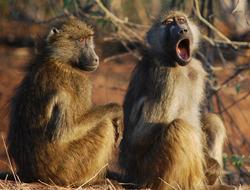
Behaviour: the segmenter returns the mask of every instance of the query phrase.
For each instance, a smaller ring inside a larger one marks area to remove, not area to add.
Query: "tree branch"
[[[204,23],[207,26],[213,31],[221,38],[225,41],[229,43],[231,43],[231,40],[228,38],[216,28],[211,24],[204,18],[202,17],[199,6],[199,0],[194,0],[195,10],[195,12],[200,21]]]
[[[250,48],[250,44],[249,42],[235,41],[231,41],[229,42],[221,40],[213,39],[205,35],[201,35],[202,39],[208,42],[210,45],[222,48],[228,48],[229,45],[230,47],[235,48],[236,46],[236,49],[241,48],[248,49]]]

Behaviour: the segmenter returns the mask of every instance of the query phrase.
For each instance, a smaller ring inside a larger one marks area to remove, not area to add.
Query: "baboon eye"
[[[172,18],[168,18],[161,23],[163,24],[170,24],[175,20]]]
[[[80,38],[79,41],[82,46],[85,46],[86,42],[86,38]]]
[[[86,38],[80,38],[79,41],[82,42],[86,41]]]
[[[183,17],[180,17],[177,19],[179,23],[185,23],[186,21],[187,20]]]

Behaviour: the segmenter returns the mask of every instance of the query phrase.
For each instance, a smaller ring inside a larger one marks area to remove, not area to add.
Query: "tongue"
[[[177,53],[179,54],[182,59],[187,60],[189,56],[188,57],[188,52],[186,48],[180,47],[177,48]]]

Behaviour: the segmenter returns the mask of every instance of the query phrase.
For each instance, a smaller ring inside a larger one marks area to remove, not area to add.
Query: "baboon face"
[[[192,34],[190,31],[189,25],[188,25],[186,17],[182,15],[170,15],[161,22],[161,26],[164,30],[162,38],[163,48],[164,49],[170,50],[172,55],[174,55],[177,62],[181,65],[185,65],[189,63],[191,59],[191,50],[190,45],[192,42]]]
[[[161,55],[166,56],[170,59],[175,59],[171,60],[182,66],[186,65],[191,61],[192,57],[193,36],[192,31],[190,27],[188,19],[185,15],[173,12],[166,16],[158,23],[153,26],[149,32],[148,37],[149,44],[153,47],[152,48],[161,53]]]
[[[61,26],[63,27],[53,28],[47,38],[49,48],[50,56],[57,60],[62,60],[63,63],[69,63],[74,67],[86,71],[94,71],[98,67],[99,63],[99,59],[97,55],[94,50],[94,46],[93,37],[94,34],[91,28],[84,23],[78,20],[74,19],[68,19],[70,20]]]
[[[99,63],[99,59],[94,50],[93,36],[92,38],[92,36],[88,38],[82,38],[77,41],[78,48],[80,49],[80,54],[78,59],[76,59],[76,63],[80,69],[87,71],[93,71],[98,67]]]

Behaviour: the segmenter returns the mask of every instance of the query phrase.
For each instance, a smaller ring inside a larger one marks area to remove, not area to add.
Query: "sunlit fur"
[[[201,190],[205,189],[206,183],[208,158],[212,157],[216,158],[215,163],[221,163],[221,159],[222,147],[225,135],[222,122],[218,124],[219,118],[214,115],[209,119],[205,119],[201,122],[200,106],[204,98],[204,92],[206,77],[206,73],[202,67],[201,62],[193,58],[189,64],[185,66],[167,66],[173,61],[170,56],[164,59],[158,55],[164,55],[165,50],[162,47],[160,39],[164,31],[161,30],[160,22],[158,20],[148,32],[148,41],[149,47],[144,53],[142,61],[135,68],[125,97],[124,106],[124,124],[125,126],[123,139],[120,146],[121,150],[120,159],[120,163],[123,168],[126,182],[131,183],[140,188],[166,189]],[[191,28],[193,37],[193,50],[197,47],[199,39],[199,34],[196,26],[181,12],[174,11],[163,17],[171,16],[179,14],[186,17]],[[211,118],[216,118],[216,122]],[[214,145],[208,147],[210,143]],[[207,131],[212,133],[206,134]]]
[[[92,86],[89,77],[84,71],[72,65],[71,61],[78,57],[78,52],[82,50],[76,45],[79,38],[93,36],[93,31],[86,24],[78,20],[73,19],[68,21],[56,30],[49,34],[33,63],[30,66],[26,76],[18,88],[11,102],[10,127],[8,138],[9,152],[11,157],[15,162],[18,174],[21,180],[29,182],[38,180],[52,184],[68,186],[79,186],[90,180],[88,184],[93,183],[104,177],[111,154],[114,146],[116,130],[113,124],[113,120],[122,117],[122,108],[116,104],[109,104],[101,106],[93,106],[91,101],[92,97]]]

